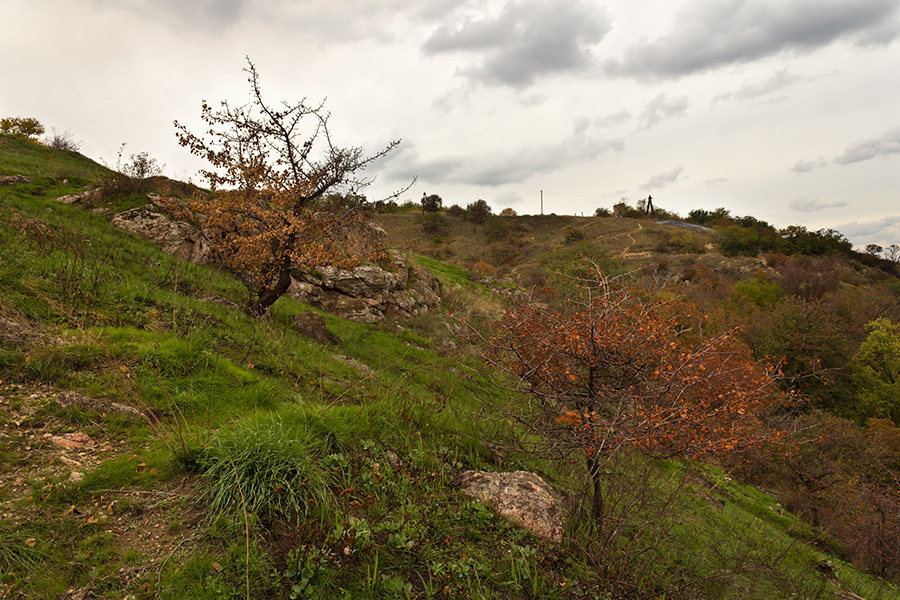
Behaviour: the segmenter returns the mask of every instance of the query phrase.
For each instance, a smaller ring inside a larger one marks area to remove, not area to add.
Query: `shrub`
[[[578,242],[584,239],[585,235],[583,231],[579,228],[572,226],[568,226],[564,231],[564,243],[570,244]]]
[[[28,117],[27,118],[19,117],[7,117],[0,120],[0,134],[8,135],[36,141],[38,137],[45,132],[45,128],[37,119]]]
[[[499,216],[504,217],[512,217],[517,216],[517,212],[513,209],[509,207],[507,207],[502,210],[499,214]]]
[[[477,272],[481,275],[485,277],[491,277],[495,276],[496,272],[496,268],[492,265],[483,261],[477,261],[472,267],[473,270]]]
[[[423,198],[420,202],[422,207],[423,212],[427,212],[434,213],[440,210],[442,206],[442,201],[441,197],[435,194],[427,195],[423,194]]]
[[[131,154],[129,161],[121,170],[123,174],[134,179],[142,180],[148,178],[162,175],[164,166],[159,165],[158,160],[150,156],[148,152],[144,151],[137,154]]]
[[[54,150],[67,151],[79,151],[83,142],[75,141],[70,131],[59,132],[54,129],[51,135],[44,142],[46,146]]]
[[[447,213],[451,216],[458,218],[465,218],[466,214],[466,210],[457,204],[453,204],[447,209]]]
[[[509,237],[511,231],[509,225],[501,218],[497,216],[489,215],[484,222],[484,233],[488,240],[496,241],[503,240]]]
[[[476,223],[483,223],[492,212],[491,208],[486,201],[480,199],[466,206],[465,217],[466,220]]]
[[[435,234],[439,234],[445,231],[448,225],[447,219],[438,213],[434,212],[426,212],[421,215],[417,219],[426,233]]]

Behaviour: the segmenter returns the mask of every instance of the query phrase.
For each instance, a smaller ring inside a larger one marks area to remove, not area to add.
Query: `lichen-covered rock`
[[[349,271],[330,266],[319,271],[300,274],[295,278],[287,294],[298,301],[315,306],[327,312],[352,321],[370,323],[390,318],[403,320],[416,316],[421,312],[436,309],[440,302],[440,282],[420,267],[411,267],[405,255],[396,251],[390,251],[390,264],[385,267],[374,265],[363,265]],[[411,277],[414,283],[409,285]]]
[[[90,204],[99,201],[103,196],[103,192],[101,188],[94,188],[96,189],[89,190],[75,194],[61,196],[56,200],[64,204],[72,204],[76,202],[82,202],[86,204]]]
[[[309,272],[296,274],[286,294],[292,298],[348,320],[365,323],[371,323],[390,318],[404,320],[436,308],[440,301],[440,283],[424,269],[410,266],[405,254],[391,250],[388,262],[383,266],[366,264],[351,270],[328,267]],[[201,229],[187,222],[172,220],[148,206],[129,210],[116,215],[111,220],[113,225],[159,245],[164,252],[182,259],[200,264],[210,263],[210,244]],[[382,228],[371,224],[368,239],[360,243],[372,244],[386,236]],[[154,204],[161,204],[160,196],[149,195]]]
[[[498,515],[532,531],[540,537],[557,543],[562,541],[564,526],[564,520],[557,493],[540,477],[534,473],[523,471],[504,473],[497,473],[471,470],[462,472],[457,479],[457,483],[466,495],[487,505]]]
[[[158,244],[164,252],[187,261],[203,264],[208,263],[209,251],[209,245],[208,241],[199,228],[184,221],[173,221],[164,215],[145,208],[137,207],[112,216],[111,223],[116,227]]]
[[[328,331],[325,319],[321,314],[312,311],[308,311],[294,316],[294,327],[298,332],[307,337],[321,343],[333,343],[338,340]]]
[[[34,178],[23,175],[0,175],[0,185],[13,185],[26,183],[30,183]]]

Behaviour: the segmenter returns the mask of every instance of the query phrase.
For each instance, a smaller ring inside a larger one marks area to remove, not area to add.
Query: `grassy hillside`
[[[586,478],[578,465],[561,464],[521,451],[520,432],[501,409],[522,400],[509,392],[501,375],[487,370],[470,327],[486,327],[502,302],[464,268],[434,258],[460,257],[482,263],[483,230],[452,221],[452,242],[394,242],[432,257],[419,260],[445,283],[445,313],[424,315],[409,323],[362,325],[324,315],[334,343],[317,344],[296,332],[292,317],[311,308],[282,297],[267,318],[256,320],[228,306],[243,301],[244,288],[225,274],[164,256],[154,245],[112,228],[107,221],[116,211],[145,204],[150,181],[112,190],[88,203],[62,204],[54,199],[110,180],[112,173],[77,154],[53,152],[29,142],[0,136],[0,175],[27,174],[33,181],[0,187],[0,570],[0,598],[764,598],[832,598],[837,590],[871,599],[900,597],[894,585],[856,570],[832,554],[834,543],[757,489],[739,483],[721,468],[626,457],[609,467],[609,516],[603,528],[575,518]],[[572,245],[604,239],[604,253],[654,263],[681,232],[626,220],[572,220],[560,217],[523,217],[499,243],[522,253],[516,265],[490,264],[502,274],[527,265],[531,278],[545,278],[548,267],[564,271],[566,227],[578,227],[586,236]],[[453,482],[465,469],[536,471],[563,493],[568,520],[563,544],[544,541],[465,497]],[[415,238],[409,214],[384,217],[393,240]]]

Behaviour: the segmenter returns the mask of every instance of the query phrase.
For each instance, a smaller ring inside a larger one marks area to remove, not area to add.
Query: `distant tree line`
[[[780,253],[788,256],[797,255],[814,256],[845,255],[870,266],[876,266],[892,272],[900,262],[900,245],[892,244],[886,248],[876,244],[868,244],[862,252],[855,251],[851,242],[837,230],[828,228],[812,231],[801,225],[794,225],[779,229],[763,220],[750,216],[733,216],[727,208],[719,207],[714,210],[696,209],[689,211],[687,219],[655,206],[652,215],[648,208],[648,200],[640,200],[632,207],[624,197],[610,209],[602,207],[596,209],[595,217],[652,218],[659,220],[676,220],[717,230],[722,233],[721,250],[725,256],[757,256],[761,254]]]

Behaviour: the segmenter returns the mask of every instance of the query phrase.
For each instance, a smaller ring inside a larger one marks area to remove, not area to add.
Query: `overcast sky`
[[[87,156],[114,165],[120,144],[126,143],[125,155],[146,151],[159,160],[170,177],[196,180],[201,164],[176,143],[173,119],[201,133],[200,101],[242,103],[249,100],[245,56],[257,65],[264,95],[272,102],[327,99],[332,129],[342,143],[377,152],[391,139],[402,139],[401,146],[367,173],[376,179],[367,194],[373,200],[419,177],[405,199],[419,200],[423,193],[440,194],[446,205],[485,200],[497,211],[510,206],[521,214],[539,214],[542,189],[545,213],[589,215],[626,197],[632,204],[651,193],[656,205],[686,216],[691,209],[725,207],[735,215],[752,215],[781,227],[799,223],[813,229],[835,227],[857,244],[900,244],[900,0],[497,0],[0,0],[0,116],[34,116],[49,128],[71,132]]]

